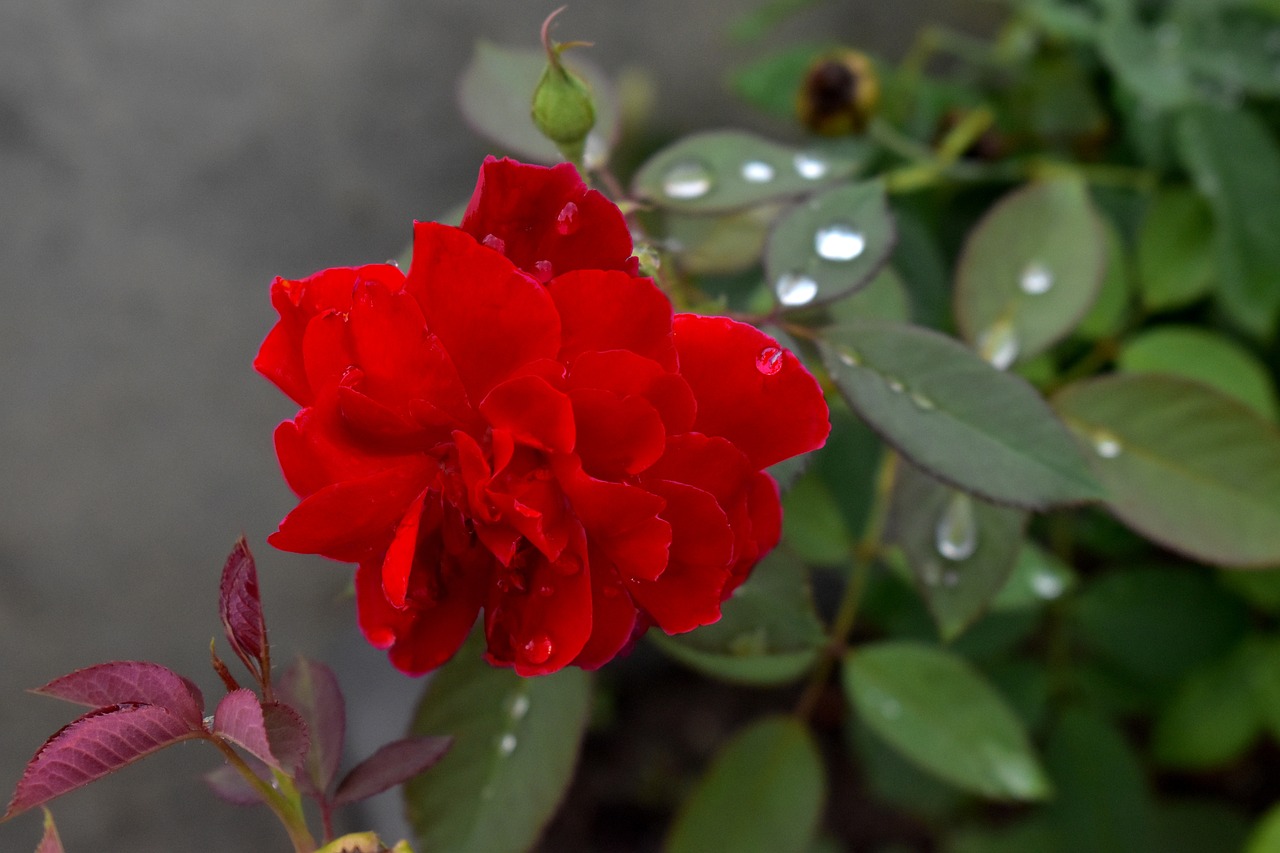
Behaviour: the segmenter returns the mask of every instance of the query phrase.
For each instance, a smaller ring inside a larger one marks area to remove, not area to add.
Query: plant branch
[[[221,751],[226,759],[259,794],[281,822],[290,838],[296,853],[315,853],[316,844],[307,826],[301,803],[291,782],[280,774],[275,774],[277,783],[285,783],[294,796],[288,796],[263,780],[226,741],[214,734],[207,738]]]

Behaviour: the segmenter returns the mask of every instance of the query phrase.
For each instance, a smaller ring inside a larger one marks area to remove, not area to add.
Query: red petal
[[[510,262],[457,229],[435,223],[416,223],[413,260],[406,287],[419,300],[429,329],[434,332],[453,361],[471,400],[482,400],[489,390],[529,361],[554,357],[559,350],[560,323],[555,306],[543,287],[514,268]]]
[[[305,499],[282,521],[279,530],[269,536],[269,543],[282,550],[303,553],[314,553],[345,561],[355,561],[365,554],[385,548],[389,543],[398,523],[414,499],[424,489],[435,461],[420,455],[413,463],[389,469],[359,480],[336,483],[319,490]]]
[[[487,158],[481,169],[477,185],[460,227],[480,242],[490,235],[500,240],[505,254],[519,267],[534,275],[540,262],[550,265],[553,276],[579,269],[608,270],[631,270],[632,241],[627,225],[618,207],[598,192],[587,188],[572,165],[562,164],[550,168],[501,159]]]
[[[621,398],[611,392],[588,389],[571,391],[574,417],[578,425],[578,441],[575,449],[587,473],[599,479],[620,480],[629,475],[636,475],[654,463],[663,453],[666,436],[662,421],[657,412],[648,402],[639,397]]]
[[[671,524],[659,517],[667,505],[664,499],[637,486],[603,481],[589,477],[579,469],[562,472],[561,479],[575,514],[582,523],[591,544],[605,556],[623,578],[656,579],[667,566],[672,534]]]
[[[726,584],[723,595],[727,596],[748,577],[752,567],[777,545],[781,537],[782,511],[777,484],[767,473],[759,472],[754,475],[749,488],[747,504],[750,521],[750,532],[745,544],[740,536],[737,559],[733,567],[731,578]]]
[[[682,314],[675,318],[674,327],[681,374],[691,384],[698,406],[694,429],[709,435],[723,436],[744,452],[757,470],[822,446],[830,429],[828,409],[817,381],[790,352],[784,352],[777,371],[763,371],[756,366],[762,352],[778,343],[754,327],[725,318]]]
[[[699,433],[688,433],[670,438],[663,456],[652,468],[645,472],[645,480],[665,480],[690,484],[713,494],[722,507],[726,508],[743,499],[749,480],[755,472],[744,453],[724,438],[706,436]]]
[[[518,442],[551,452],[567,453],[573,449],[575,441],[575,424],[573,407],[568,397],[537,376],[523,375],[495,386],[479,405],[481,413],[493,427],[507,429]]]
[[[338,412],[333,397],[329,395],[318,402],[316,406],[301,410],[292,421],[285,421],[276,428],[275,447],[282,470],[289,484],[299,496],[305,497],[335,482],[362,479],[387,469],[411,462],[418,454],[384,452],[354,437]]]
[[[382,569],[382,578],[383,588],[389,602],[395,607],[404,607],[409,585],[410,574],[415,557],[424,503],[427,493],[424,491],[412,502],[397,526],[395,534],[383,560]]]
[[[591,636],[586,644],[572,664],[585,669],[596,669],[613,659],[632,640],[639,614],[628,593],[616,577],[616,573],[602,553],[592,548],[591,555],[592,602],[593,611]]]
[[[561,360],[567,362],[583,352],[610,350],[628,350],[656,361],[670,371],[676,367],[675,347],[672,338],[672,308],[668,297],[647,278],[634,278],[622,272],[585,270],[559,276],[548,287],[559,311],[562,324]]]
[[[569,388],[591,388],[611,391],[621,396],[642,396],[658,411],[669,436],[686,432],[691,428],[695,417],[696,403],[687,382],[677,374],[668,372],[655,361],[625,350],[607,350],[598,352],[586,352],[574,359],[568,380]]]

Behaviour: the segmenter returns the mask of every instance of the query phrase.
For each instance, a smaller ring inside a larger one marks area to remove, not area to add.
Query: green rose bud
[[[590,89],[583,79],[565,67],[560,58],[561,52],[572,47],[581,46],[581,42],[557,43],[550,41],[548,32],[549,24],[563,8],[550,15],[543,24],[542,39],[548,58],[548,64],[534,92],[531,109],[532,120],[541,133],[554,142],[566,159],[581,165],[587,136],[594,126],[596,119],[595,107]]]

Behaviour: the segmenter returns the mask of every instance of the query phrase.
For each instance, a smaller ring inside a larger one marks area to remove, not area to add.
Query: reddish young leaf
[[[44,817],[44,833],[35,853],[64,853],[64,849],[62,844],[51,813],[45,808]]]
[[[345,729],[345,703],[336,677],[328,667],[321,663],[300,657],[297,662],[285,672],[277,686],[278,695],[303,717],[310,737],[310,744],[306,760],[307,773],[303,781],[310,785],[312,795],[318,798],[326,794],[336,777],[343,750]]]
[[[240,689],[240,685],[231,673],[226,665],[217,653],[216,646],[216,639],[211,639],[210,647],[211,665],[215,672],[223,683],[229,693]]]
[[[236,543],[224,566],[220,587],[220,614],[228,640],[237,655],[266,692],[270,676],[269,650],[264,617],[261,605],[256,567],[246,542],[242,537]]]
[[[32,692],[92,707],[139,704],[155,705],[164,708],[190,724],[193,728],[202,726],[204,700],[199,688],[191,681],[158,664],[138,661],[113,661],[84,668],[58,678]]]
[[[228,764],[224,765],[204,775],[203,779],[213,792],[219,798],[234,805],[247,806],[262,803],[262,798],[258,790],[245,779],[237,769]],[[257,775],[265,781],[270,782],[272,772],[263,764],[249,755],[247,762]]]
[[[374,796],[412,778],[432,766],[444,756],[452,744],[452,738],[445,736],[428,736],[403,739],[386,744],[350,771],[339,784],[332,801],[336,808]]]
[[[46,742],[28,764],[2,819],[6,819],[94,781],[165,747],[183,740],[207,736],[202,728],[193,728],[189,722],[157,705],[112,705],[92,711],[61,729]]]
[[[267,738],[272,753],[286,772],[293,776],[303,765],[309,750],[309,733],[307,724],[298,712],[290,706],[277,702],[268,702],[261,705]]]
[[[213,733],[241,747],[273,768],[287,772],[285,767],[272,751],[262,705],[254,692],[243,687],[226,695],[219,703],[215,711]]]

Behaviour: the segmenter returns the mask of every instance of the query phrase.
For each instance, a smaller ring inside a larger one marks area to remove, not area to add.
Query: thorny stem
[[[279,819],[289,836],[296,853],[315,853],[316,843],[307,826],[300,800],[291,781],[276,773],[276,782],[288,791],[289,796],[264,781],[224,739],[211,735],[208,739],[221,751],[226,759],[259,794]]]
[[[829,681],[835,666],[848,650],[847,641],[855,626],[858,612],[876,560],[880,552],[888,514],[889,500],[897,469],[897,453],[886,449],[877,477],[872,512],[861,538],[851,549],[851,572],[829,634],[829,641],[796,706],[795,715],[801,720],[809,718]]]

